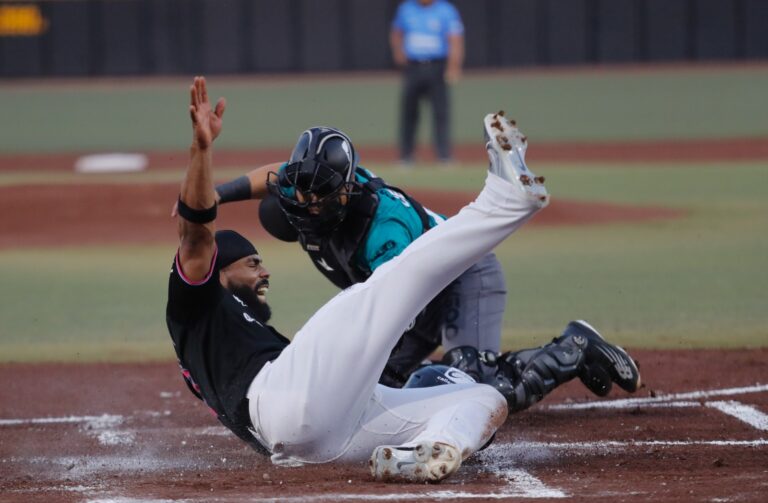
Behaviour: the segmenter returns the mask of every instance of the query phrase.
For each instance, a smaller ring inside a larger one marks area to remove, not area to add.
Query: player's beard
[[[271,317],[271,309],[267,302],[259,299],[256,292],[261,285],[261,281],[255,289],[247,286],[240,286],[232,288],[232,293],[244,302],[252,311],[256,316],[257,320],[262,323],[267,323]]]

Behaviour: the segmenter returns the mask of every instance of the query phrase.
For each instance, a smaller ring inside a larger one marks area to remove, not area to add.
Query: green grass
[[[71,360],[124,360],[167,359],[173,356],[164,320],[168,273],[175,248],[170,240],[167,246],[139,247],[96,247],[0,251],[0,275],[4,279],[0,293],[0,319],[4,320],[0,338],[0,361]],[[271,302],[282,307],[275,318],[276,323],[288,333],[296,332],[303,320],[333,294],[333,287],[319,277],[306,273],[311,266],[298,248],[277,242],[259,243],[260,253],[273,258],[268,266],[277,279],[270,293]],[[299,306],[295,311],[289,306]]]
[[[768,136],[768,100],[763,98],[768,87],[768,66],[728,67],[719,66],[688,70],[660,67],[638,71],[616,71],[506,72],[495,74],[468,74],[453,90],[453,128],[457,142],[476,142],[480,130],[479,120],[483,113],[505,108],[524,124],[526,132],[539,141],[587,141]],[[0,153],[99,150],[144,150],[185,148],[190,140],[187,109],[189,79],[153,80],[130,79],[118,85],[102,82],[85,85],[5,85],[0,88],[0,107],[7,118],[0,134]],[[334,125],[349,132],[358,145],[388,145],[395,144],[399,80],[395,74],[383,72],[360,80],[339,78],[319,80],[295,75],[284,79],[211,77],[210,82],[211,95],[228,97],[225,132],[219,141],[219,148],[289,147],[304,127],[316,124]],[[428,141],[430,121],[425,112],[419,138]]]
[[[631,165],[536,165],[555,198],[670,207],[683,211],[679,219],[580,227],[526,227],[496,250],[505,268],[509,291],[503,345],[510,348],[538,344],[558,333],[569,319],[586,317],[617,342],[636,347],[735,347],[768,345],[768,170],[765,163]],[[646,69],[638,71],[527,71],[469,75],[453,89],[453,124],[456,142],[477,142],[481,114],[505,107],[537,142],[768,137],[767,65],[750,66]],[[165,288],[173,245],[171,235],[167,245],[0,250],[0,361],[71,360],[143,360],[173,357],[164,322]],[[0,136],[0,153],[112,150],[180,149],[189,143],[186,88],[190,79],[135,80],[113,83],[0,84],[0,103],[5,117]],[[358,145],[392,145],[395,139],[399,80],[387,72],[360,80],[291,78],[210,79],[211,95],[228,97],[229,106],[219,148],[290,147],[301,129],[312,124],[331,124],[349,131]],[[290,336],[334,291],[296,246],[266,240],[258,245],[274,277],[270,297],[275,309],[275,325]],[[375,164],[367,166],[400,187],[475,191],[481,187],[485,170],[426,167],[407,171]],[[0,172],[0,188],[33,183],[179,183],[181,171],[169,170],[125,175],[76,175],[72,173]],[[243,172],[244,166],[217,166],[217,177],[225,180]],[[422,122],[421,139],[428,140],[429,121]]]
[[[618,169],[581,166],[538,166],[555,198],[674,207],[685,212],[681,219],[575,227],[525,227],[496,250],[505,270],[509,291],[503,346],[510,348],[538,344],[557,334],[569,319],[586,317],[616,341],[632,347],[749,347],[768,346],[768,178],[766,168],[758,163],[728,166],[656,165]],[[0,360],[138,360],[171,358],[172,352],[164,324],[165,287],[174,244],[170,236],[166,246],[140,247],[100,247],[0,250]],[[264,240],[257,244],[273,276],[270,298],[275,310],[275,325],[290,336],[335,290],[313,268],[298,246]],[[435,168],[406,172],[385,166],[374,166],[378,173],[403,186],[469,190],[479,190],[484,176],[483,168],[442,170]]]

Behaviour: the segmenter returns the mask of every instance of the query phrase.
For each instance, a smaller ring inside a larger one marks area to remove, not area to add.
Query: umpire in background
[[[459,79],[464,56],[464,27],[457,9],[446,0],[405,0],[398,7],[390,32],[390,43],[395,64],[402,69],[404,74],[401,100],[399,145],[401,162],[408,164],[412,162],[419,111],[419,101],[424,96],[429,96],[432,105],[435,148],[438,161],[451,162],[449,98],[447,84],[455,82]]]

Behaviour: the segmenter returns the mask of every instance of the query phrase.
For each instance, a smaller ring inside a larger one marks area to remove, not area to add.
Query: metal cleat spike
[[[509,119],[509,123],[513,126],[516,126],[517,124],[516,120],[512,119]]]
[[[542,184],[545,182],[545,177],[543,176],[538,176],[534,178],[535,183]]]
[[[501,145],[501,148],[506,151],[510,151],[512,150],[512,146],[509,144],[505,144]]]
[[[503,117],[505,114],[506,113],[502,110],[501,110],[497,113],[498,115]]]
[[[502,125],[500,121],[498,120],[494,121],[496,122],[491,123],[491,127],[492,127],[500,131],[503,131]]]
[[[519,179],[523,185],[528,186],[532,185],[531,184],[531,180],[529,176],[525,175],[520,175]]]
[[[522,142],[525,143],[527,142],[527,136],[522,136],[521,139]]]

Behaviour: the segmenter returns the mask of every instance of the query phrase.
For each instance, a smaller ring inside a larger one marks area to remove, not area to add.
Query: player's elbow
[[[206,226],[185,222],[181,224],[180,236],[181,238],[180,249],[191,254],[205,250],[213,249],[215,242],[214,235]]]

